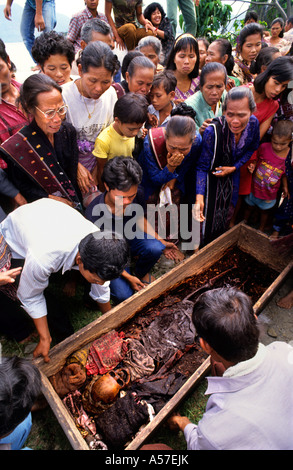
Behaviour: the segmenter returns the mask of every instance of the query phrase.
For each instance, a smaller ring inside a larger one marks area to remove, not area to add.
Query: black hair
[[[186,116],[191,118],[194,120],[195,120],[196,114],[196,112],[193,107],[190,106],[185,103],[187,102],[181,102],[172,109],[170,115],[171,117],[179,115],[180,116]]]
[[[188,47],[196,53],[197,59],[193,71],[189,75],[190,79],[198,77],[199,73],[199,61],[200,63],[198,44],[196,38],[190,34],[185,33],[177,37],[169,54],[166,65],[166,69],[172,70],[176,70],[176,66],[174,62],[175,55],[181,50],[186,50]]]
[[[207,50],[210,44],[210,43],[207,38],[203,37],[199,37],[198,39],[197,37],[197,42],[202,41],[204,43],[206,50]]]
[[[267,67],[273,60],[273,57],[275,53],[279,52],[279,49],[275,47],[269,46],[261,49],[257,57],[254,62],[252,62],[250,69],[251,73],[254,74],[259,75],[263,66]]]
[[[140,184],[142,179],[142,170],[140,166],[136,160],[129,156],[129,157],[117,156],[109,160],[108,160],[104,167],[102,175],[102,181],[107,184],[110,190],[116,189],[120,191],[128,191],[132,186]]]
[[[287,24],[289,24],[289,23],[293,25],[293,16],[292,16],[288,18],[287,19]]]
[[[279,120],[275,123],[274,123],[272,131],[272,135],[277,135],[281,137],[285,137],[291,140],[292,140],[293,136],[293,122],[290,120]]]
[[[100,41],[96,41],[87,45],[81,54],[81,59],[80,61],[83,73],[87,73],[90,66],[96,68],[103,67],[110,72],[112,76],[119,70],[120,64],[116,55],[112,51],[110,47],[106,44]]]
[[[205,83],[206,77],[209,74],[215,72],[222,72],[224,77],[224,82],[226,86],[227,82],[227,72],[226,68],[223,64],[216,62],[209,62],[203,66],[200,77],[200,87],[203,87]]]
[[[212,44],[216,43],[218,46],[219,51],[221,57],[224,57],[224,54],[228,56],[226,61],[224,65],[226,68],[228,76],[229,75],[231,75],[233,70],[234,64],[234,59],[232,53],[232,46],[230,42],[227,39],[223,38],[219,38],[214,41],[213,42]]]
[[[129,254],[129,249],[126,240],[113,232],[107,231],[97,231],[86,236],[80,241],[78,250],[85,270],[98,275],[103,281],[110,281],[115,279],[120,276],[128,262]]]
[[[162,16],[161,17],[161,22],[166,15],[166,14],[163,8],[160,3],[154,2],[153,2],[150,4],[145,8],[143,13],[144,17],[150,21],[151,21],[151,16],[153,12],[157,9],[159,10]]]
[[[20,89],[19,101],[24,110],[28,113],[31,113],[34,108],[38,105],[38,94],[46,92],[50,92],[55,89],[60,92],[60,95],[62,95],[62,88],[52,79],[48,76],[40,73],[41,74],[34,74],[30,76],[25,80]]]
[[[93,32],[97,32],[105,36],[109,35],[110,34],[111,36],[111,29],[109,25],[105,21],[100,19],[101,18],[92,18],[90,19],[84,23],[81,29],[80,38],[82,40],[87,44],[91,43],[92,38],[92,34]]]
[[[174,73],[168,70],[163,71],[156,74],[153,81],[152,88],[157,88],[161,86],[159,85],[162,85],[166,93],[168,94],[176,89],[177,81],[176,76],[175,78]]]
[[[252,10],[248,10],[246,13],[244,20],[244,23],[248,22],[247,21],[252,19],[253,20],[256,22],[258,22],[258,13],[256,11]]]
[[[247,37],[251,35],[259,34],[262,41],[263,35],[263,28],[260,24],[256,23],[250,23],[243,27],[243,28],[240,32],[237,41],[237,49],[241,52],[243,45],[245,42]]]
[[[6,63],[8,63],[9,57],[6,51],[6,48],[5,44],[1,38],[0,41],[0,58]]]
[[[41,394],[41,376],[38,368],[26,359],[14,356],[12,357],[2,357],[0,364],[0,438],[12,432],[29,414],[36,399]]]
[[[123,123],[143,123],[147,120],[148,108],[148,102],[145,96],[135,93],[129,92],[118,99],[115,104],[113,112],[114,118],[116,117]]]
[[[284,28],[285,24],[283,19],[279,17],[277,18],[276,18],[272,21],[271,26],[271,28],[274,24],[279,23],[280,23],[281,27],[282,28],[280,33],[279,33],[278,37],[283,38],[284,34]]]
[[[224,359],[235,364],[249,359],[255,356],[258,349],[259,341],[259,331],[254,313],[252,302],[249,296],[235,287],[225,287],[210,290],[201,294],[194,304],[192,319],[199,337],[206,341],[210,347]]]
[[[254,81],[254,87],[256,92],[260,94],[264,92],[265,85],[271,76],[272,77],[281,83],[289,80],[293,79],[293,58],[286,56],[282,56],[273,60],[264,71],[257,76]]]
[[[125,75],[127,71],[128,67],[130,63],[134,58],[139,56],[143,56],[143,54],[138,50],[132,50],[134,51],[129,51],[124,57],[122,62],[121,71],[122,76],[125,80]]]
[[[72,42],[65,38],[62,34],[52,30],[53,31],[43,32],[36,38],[32,47],[32,55],[34,59],[40,66],[42,68],[50,56],[58,54],[66,56],[70,67],[75,57],[75,51]]]
[[[171,136],[176,136],[184,137],[190,134],[190,140],[194,140],[196,132],[196,128],[195,121],[188,115],[177,114],[173,115],[169,121],[168,121],[165,132],[166,138],[167,140]]]
[[[142,53],[142,56],[138,56],[133,58],[130,62],[128,66],[127,71],[130,77],[132,77],[135,73],[137,69],[141,68],[145,68],[152,69],[155,73],[155,66],[153,62],[145,56]]]

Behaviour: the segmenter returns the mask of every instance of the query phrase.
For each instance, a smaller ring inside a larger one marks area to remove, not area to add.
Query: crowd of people
[[[73,295],[77,282],[84,284],[84,303],[105,314],[115,304],[127,299],[153,281],[151,270],[162,256],[175,263],[185,258],[180,246],[180,229],[174,235],[168,219],[164,220],[163,235],[159,223],[151,224],[147,217],[149,206],[175,207],[178,220],[188,226],[195,216],[199,225],[199,240],[193,249],[202,248],[243,219],[274,238],[293,233],[293,174],[292,151],[293,129],[293,57],[293,18],[274,20],[268,32],[260,25],[255,11],[248,11],[235,48],[227,39],[220,37],[213,41],[196,37],[193,1],[178,1],[186,22],[186,31],[176,37],[175,2],[168,2],[167,15],[160,3],[153,2],[142,11],[142,1],[105,0],[105,12],[98,11],[98,0],[85,0],[85,10],[72,15],[67,36],[55,31],[54,1],[43,1],[47,9],[40,13],[40,3],[27,0],[26,9],[34,20],[34,26],[43,31],[37,38],[23,25],[24,41],[36,65],[34,72],[21,85],[17,80],[17,62],[7,54],[4,42],[0,39],[0,72],[1,92],[0,115],[0,332],[17,341],[24,341],[37,330],[38,344],[33,354],[49,361],[52,328],[59,342],[73,333],[72,325],[62,307],[46,291],[52,273],[70,272],[66,295]],[[256,355],[255,347],[247,359],[222,352],[207,335],[203,349],[222,357],[227,368]],[[191,448],[211,448],[211,441],[202,443],[197,428],[188,426],[187,440]],[[12,0],[8,0],[3,13],[10,20]],[[114,51],[115,46],[125,52],[121,64]],[[187,220],[179,216],[183,204],[188,208]],[[135,230],[127,231],[136,209]],[[227,433],[223,448],[232,440]],[[285,434],[276,445],[285,445]],[[203,425],[210,429],[208,416]],[[227,417],[224,426],[232,428]],[[22,24],[28,21],[24,11]]]

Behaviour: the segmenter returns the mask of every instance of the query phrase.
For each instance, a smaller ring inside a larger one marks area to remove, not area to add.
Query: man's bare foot
[[[141,277],[141,281],[145,284],[149,284],[155,280],[155,277],[153,276],[149,273],[147,273],[142,279]]]
[[[280,299],[277,303],[278,306],[282,308],[289,309],[293,307],[293,289],[291,292],[284,297]]]

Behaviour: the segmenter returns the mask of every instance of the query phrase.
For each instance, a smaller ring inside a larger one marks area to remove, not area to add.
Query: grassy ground
[[[71,446],[66,437],[59,423],[49,405],[43,410],[33,413],[33,423],[32,430],[26,443],[26,445],[34,450],[70,450]],[[75,297],[66,297],[63,292],[64,284],[64,278],[58,275],[54,277],[49,289],[59,298],[60,302],[64,303],[68,312],[70,312],[70,318],[75,331],[77,331],[81,328],[97,318],[101,313],[96,311],[92,311],[84,307],[83,300],[83,287],[78,287]],[[181,414],[189,417],[191,421],[197,423],[204,411],[207,399],[204,395],[206,387],[204,380],[184,402],[178,410]],[[33,351],[37,343],[33,342],[24,345],[20,344],[15,341],[8,340],[4,337],[0,337],[3,356],[9,356],[16,355],[21,357],[32,358]],[[152,436],[151,442],[159,442],[164,443],[177,450],[182,450],[186,449],[186,444],[182,433],[176,434],[163,425],[156,434]],[[161,269],[157,267],[152,274],[157,278],[169,269],[165,267]],[[54,345],[54,337],[52,345]]]

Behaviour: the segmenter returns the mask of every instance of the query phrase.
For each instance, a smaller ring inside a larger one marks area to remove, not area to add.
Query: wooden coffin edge
[[[61,356],[66,358],[77,349],[88,346],[93,340],[115,328],[119,327],[129,320],[143,307],[147,305],[169,289],[174,289],[182,280],[194,275],[194,260],[199,261],[197,275],[208,268],[214,263],[213,252],[220,258],[225,251],[236,244],[246,252],[245,243],[249,242],[250,246],[257,246],[255,237],[259,237],[268,248],[269,254],[269,237],[262,233],[248,226],[244,223],[240,223],[208,245],[185,260],[141,291],[112,309],[51,349],[50,353],[51,361],[46,364],[42,358],[33,361],[41,371],[42,381],[42,391],[63,430],[74,450],[89,450],[88,446],[78,430],[70,414],[47,378],[57,372],[64,364],[66,359],[53,365],[54,360]],[[208,357],[155,417],[132,441],[124,450],[134,450],[139,448],[180,403],[202,378],[208,373],[210,366],[210,357]],[[254,305],[254,310],[257,315],[287,277],[293,266],[293,260],[283,269],[285,262],[280,258],[273,260],[268,254],[269,264],[272,268],[281,273],[266,291]],[[252,255],[257,259],[264,262],[257,249],[253,249]],[[193,272],[190,271],[193,265]],[[132,310],[129,314],[129,307]]]

